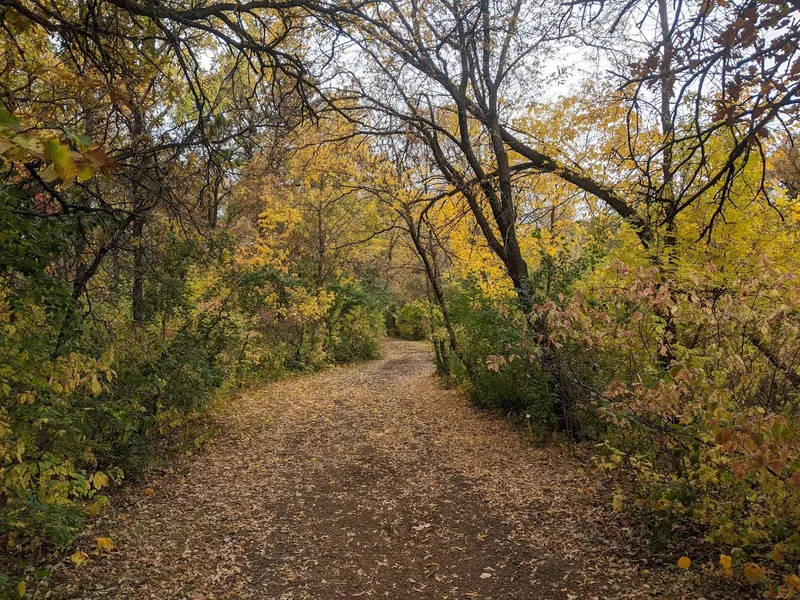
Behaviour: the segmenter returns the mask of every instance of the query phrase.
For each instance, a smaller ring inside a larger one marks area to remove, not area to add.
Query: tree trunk
[[[132,307],[132,318],[135,326],[141,326],[144,322],[144,304],[143,283],[145,267],[145,262],[143,233],[145,220],[144,215],[138,215],[134,221],[132,230],[133,258],[133,279],[131,305]]]
[[[666,228],[663,249],[655,258],[661,271],[662,282],[666,283],[674,275],[675,267],[674,256],[677,244],[677,225],[676,220],[677,200],[675,196],[673,182],[674,177],[673,158],[674,128],[671,111],[673,98],[672,69],[673,48],[668,11],[667,0],[658,0],[659,18],[663,52],[660,70],[661,81],[660,98],[660,117],[664,148],[663,152],[662,181],[660,195],[665,207],[665,216]],[[676,322],[671,310],[659,311],[659,315],[665,322],[665,329],[662,342],[665,351],[659,355],[662,367],[667,368],[675,360],[673,344],[677,342],[678,331]],[[671,299],[675,300],[671,293]]]
[[[144,280],[146,263],[144,234],[146,199],[147,187],[143,185],[145,165],[141,165],[138,171],[134,173],[131,189],[132,212],[136,215],[133,222],[131,241],[133,248],[133,264],[131,302],[132,320],[135,327],[141,326],[144,322]],[[135,143],[140,149],[144,145],[146,133],[145,117],[137,101],[133,98],[129,104],[132,115],[132,124],[131,133]]]
[[[468,371],[471,367],[458,349],[457,342],[449,311],[445,301],[443,290],[435,268],[430,259],[420,235],[420,231],[411,214],[404,208],[400,213],[407,226],[413,244],[425,272],[427,281],[430,286],[437,304],[442,314],[443,321],[448,334],[449,345],[452,352],[465,366]]]

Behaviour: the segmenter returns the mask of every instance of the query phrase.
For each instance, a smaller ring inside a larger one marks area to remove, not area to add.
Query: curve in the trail
[[[221,435],[198,456],[185,457],[115,502],[120,506],[93,526],[81,545],[90,553],[95,537],[111,537],[117,547],[77,569],[65,560],[48,587],[37,590],[38,597],[67,598],[215,599],[460,598],[505,599],[698,598],[688,584],[637,560],[635,536],[619,517],[592,502],[591,484],[577,475],[579,467],[557,448],[531,446],[505,420],[474,411],[459,392],[443,389],[434,374],[429,349],[422,343],[387,341],[382,360],[282,380],[234,398],[220,414]]]

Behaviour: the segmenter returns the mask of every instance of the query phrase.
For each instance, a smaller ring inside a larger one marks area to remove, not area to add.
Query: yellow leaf
[[[89,559],[88,555],[85,552],[79,551],[71,554],[70,560],[78,567],[83,566]]]
[[[56,182],[59,178],[59,176],[55,169],[53,165],[49,165],[43,169],[39,173],[40,177],[45,181],[49,183],[52,182]]]
[[[109,552],[114,549],[114,544],[111,538],[105,537],[99,537],[95,540],[97,545],[101,550]]]
[[[724,570],[729,570],[732,566],[732,557],[728,555],[721,554],[719,558],[719,562],[721,566]]]
[[[17,589],[17,591],[20,598],[24,597],[25,596],[27,587],[26,586],[26,582],[22,581],[18,584]]]
[[[677,566],[682,569],[686,570],[690,568],[692,563],[690,558],[686,556],[681,556],[677,562]]]
[[[95,376],[92,376],[90,387],[91,391],[94,396],[98,396],[102,391],[102,387],[98,380]]]
[[[92,178],[97,170],[91,165],[85,165],[77,174],[77,179],[80,183],[88,180]]]
[[[96,489],[99,490],[109,485],[109,480],[106,474],[98,471],[94,474],[93,479],[93,484]]]
[[[753,583],[761,581],[765,578],[765,574],[763,569],[757,564],[752,562],[748,562],[745,566],[744,571],[744,575],[748,582]]]
[[[788,588],[796,591],[800,591],[800,576],[794,575],[790,575],[788,576],[784,576],[784,582]]]
[[[77,167],[72,158],[69,148],[60,143],[58,139],[53,138],[45,142],[45,149],[53,164],[54,169],[60,178],[66,182],[70,182],[77,174]]]
[[[109,507],[110,502],[107,496],[103,495],[97,495],[93,502],[89,503],[84,509],[87,515],[94,516],[100,515],[103,511]]]

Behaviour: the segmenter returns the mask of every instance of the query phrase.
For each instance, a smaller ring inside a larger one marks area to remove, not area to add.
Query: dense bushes
[[[617,510],[631,512],[659,547],[686,554],[720,576],[744,580],[779,598],[795,597],[800,590],[800,279],[800,215],[795,202],[777,192],[771,204],[762,198],[726,208],[726,217],[700,242],[697,235],[709,218],[705,204],[686,209],[667,238],[644,248],[636,232],[608,221],[603,215],[539,222],[522,228],[531,289],[516,288],[489,251],[468,243],[473,231],[454,232],[448,242],[448,267],[442,277],[450,329],[442,318],[436,320],[433,335],[437,356],[447,355],[443,373],[457,380],[477,406],[528,418],[542,431],[563,432],[574,442],[585,440],[601,481],[599,497]],[[750,177],[762,174],[749,163],[734,191],[748,199]]]
[[[414,340],[420,340],[428,338],[432,332],[432,326],[431,319],[432,307],[428,303],[415,300],[406,302],[390,311],[391,327],[394,334],[403,339]]]
[[[512,357],[507,350],[519,346],[525,334],[525,319],[513,298],[507,298],[499,301],[488,298],[473,281],[468,280],[448,287],[447,299],[461,354],[459,360],[450,353],[450,373],[464,386],[473,402],[481,408],[528,415],[532,423],[545,427],[552,427],[554,422],[553,404],[549,394],[545,375],[539,366],[522,355]],[[503,369],[496,361],[503,360]]]
[[[618,262],[607,267],[605,280],[623,283],[610,289],[595,279],[561,307],[549,306],[546,311],[566,363],[582,374],[582,381],[596,390],[593,404],[606,423],[604,469],[632,477],[631,502],[646,514],[655,537],[664,542],[672,527],[698,521],[707,528],[707,539],[732,554],[735,568],[756,560],[767,578],[771,570],[780,584],[784,565],[796,563],[800,551],[800,427],[797,383],[799,339],[796,277],[773,269],[765,257],[749,277],[726,282],[712,265],[696,273],[698,287],[689,292],[677,292],[655,267],[630,267]],[[723,288],[728,291],[713,298],[698,290]],[[671,315],[672,326],[668,328],[665,315]]]
[[[697,560],[710,562],[719,576],[743,578],[772,590],[779,597],[793,597],[800,584],[796,571],[800,558],[800,288],[796,273],[797,219],[739,220],[719,227],[720,243],[705,247],[679,241],[675,259],[662,266],[648,253],[623,244],[610,247],[606,255],[550,299],[542,298],[526,321],[512,299],[490,299],[467,280],[451,287],[448,300],[463,357],[452,366],[477,405],[513,412],[526,411],[549,428],[558,422],[558,403],[548,392],[553,381],[573,400],[583,434],[594,443],[597,469],[612,486],[614,508],[633,512],[659,545],[676,545]],[[730,257],[736,256],[736,269],[728,268]]]
[[[333,362],[340,363],[379,357],[381,339],[386,333],[384,320],[385,300],[383,290],[373,282],[365,281],[347,280],[340,283],[334,290],[335,298],[327,322],[327,337],[325,343],[325,351]]]
[[[68,546],[81,531],[86,518],[106,509],[108,489],[143,470],[166,443],[190,447],[204,438],[205,431],[193,427],[220,388],[273,377],[288,369],[306,369],[378,356],[383,331],[384,301],[380,286],[346,272],[319,287],[310,279],[265,267],[242,265],[231,258],[235,251],[226,235],[211,237],[178,236],[163,214],[151,221],[153,230],[163,232],[145,279],[143,321],[133,323],[130,305],[131,280],[125,272],[95,274],[87,302],[74,298],[60,264],[75,252],[81,233],[69,220],[19,218],[27,204],[12,188],[0,189],[0,279],[0,492],[0,545],[5,549],[1,563],[0,596],[15,585],[12,575],[32,559]],[[125,261],[125,254],[120,251],[112,260]]]

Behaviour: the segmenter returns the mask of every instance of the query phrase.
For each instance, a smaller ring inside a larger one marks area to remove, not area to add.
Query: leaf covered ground
[[[283,380],[240,395],[220,413],[221,435],[199,455],[185,457],[117,500],[113,511],[93,525],[79,546],[90,560],[78,568],[67,558],[56,568],[53,580],[33,593],[37,597],[68,598],[236,599],[427,598],[525,599],[720,598],[723,593],[699,590],[703,577],[654,564],[632,526],[590,494],[591,482],[564,450],[531,445],[506,420],[473,410],[460,392],[444,389],[434,375],[429,348],[424,343],[388,341],[381,360]]]

